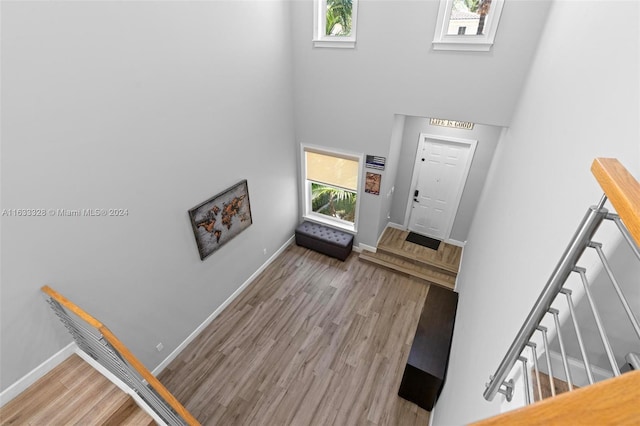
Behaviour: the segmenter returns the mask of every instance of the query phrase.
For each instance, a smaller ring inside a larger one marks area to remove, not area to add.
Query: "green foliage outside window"
[[[327,0],[326,27],[326,36],[350,36],[352,28],[352,0]]]
[[[355,222],[356,193],[338,188],[314,183],[312,183],[312,211],[329,216],[338,218],[350,222]]]

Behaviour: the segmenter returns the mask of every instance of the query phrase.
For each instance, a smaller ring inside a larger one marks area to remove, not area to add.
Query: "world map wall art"
[[[252,220],[249,199],[247,179],[240,182],[189,210],[189,214],[201,260],[205,259],[222,246],[252,224]]]

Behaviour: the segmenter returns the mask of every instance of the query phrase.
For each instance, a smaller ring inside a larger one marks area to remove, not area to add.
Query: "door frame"
[[[421,156],[419,154],[423,145],[429,139],[446,144],[460,144],[469,146],[469,153],[464,168],[463,175],[454,200],[452,204],[453,213],[450,218],[446,228],[444,240],[449,240],[450,236],[457,214],[459,206],[473,160],[477,144],[477,140],[460,138],[426,133],[420,133],[416,151],[412,177],[403,226],[407,231],[412,210],[413,197],[419,177],[417,172],[422,162],[420,160]]]

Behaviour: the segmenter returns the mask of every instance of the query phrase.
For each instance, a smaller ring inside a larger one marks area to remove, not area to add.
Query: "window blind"
[[[306,159],[306,179],[328,185],[334,186],[353,191],[357,191],[358,173],[358,161],[349,158],[331,155],[310,151],[305,151]]]

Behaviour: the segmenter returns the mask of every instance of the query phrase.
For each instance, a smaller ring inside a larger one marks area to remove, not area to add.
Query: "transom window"
[[[361,169],[362,155],[341,152],[302,145],[302,164],[304,195],[304,210],[303,214],[305,218],[332,225],[350,231],[356,231]]]
[[[435,50],[455,50],[486,51],[490,50],[495,38],[504,0],[440,0],[440,6],[437,25],[433,43]]]
[[[323,47],[351,48],[355,47],[357,14],[358,0],[314,0],[314,47]]]

